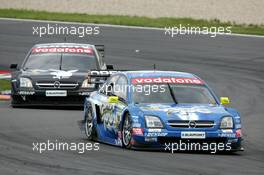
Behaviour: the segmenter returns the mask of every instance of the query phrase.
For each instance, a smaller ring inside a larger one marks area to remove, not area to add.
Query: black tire
[[[124,148],[130,149],[132,146],[131,142],[132,136],[132,123],[131,118],[129,114],[126,114],[126,115],[123,122],[122,129],[122,143]]]
[[[93,115],[92,106],[89,104],[88,103],[87,109],[85,115],[85,133],[88,140],[94,140],[95,136],[95,128],[93,122]]]
[[[20,97],[13,95],[11,95],[11,105],[14,109],[15,108],[19,107],[19,104],[22,104],[21,99],[18,98]]]

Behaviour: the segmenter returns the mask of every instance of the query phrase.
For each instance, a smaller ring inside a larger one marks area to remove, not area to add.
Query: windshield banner
[[[135,78],[131,79],[131,83],[134,84],[146,84],[161,83],[165,83],[182,84],[196,84],[200,85],[205,83],[202,80],[194,78],[185,78],[169,77],[160,77],[158,78]]]

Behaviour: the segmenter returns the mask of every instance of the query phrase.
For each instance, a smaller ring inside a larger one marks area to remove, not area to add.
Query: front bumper
[[[144,135],[133,135],[132,142],[134,149],[156,149],[168,151],[208,151],[214,153],[217,151],[243,151],[242,142],[242,137],[237,137],[235,129],[231,131],[227,132],[223,132],[223,130],[210,131],[198,130],[192,131],[194,130],[188,130],[191,132],[205,132],[205,138],[190,138],[186,139],[181,137],[181,132],[186,132],[186,130],[182,131],[168,131],[165,129],[163,129],[159,132],[149,132],[148,132],[147,128],[145,132],[144,130]]]
[[[21,106],[54,106],[52,105],[59,106],[83,106],[84,100],[93,90],[84,90],[86,89],[78,90],[64,90],[62,91],[66,91],[66,96],[46,96],[46,90],[29,90],[23,89],[12,93],[11,95],[12,97],[12,105]]]

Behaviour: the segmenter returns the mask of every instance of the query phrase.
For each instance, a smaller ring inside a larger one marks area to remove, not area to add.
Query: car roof
[[[82,47],[90,47],[94,46],[90,44],[76,43],[43,43],[41,44],[35,44],[34,47],[58,47],[62,46],[60,47],[65,46],[63,47],[68,46],[72,46],[77,47],[75,46]]]
[[[125,75],[130,79],[133,78],[140,78],[146,77],[144,78],[151,77],[170,77],[187,78],[199,78],[199,77],[191,73],[183,72],[171,71],[167,71],[151,70],[144,70],[142,71],[129,71],[121,72]]]

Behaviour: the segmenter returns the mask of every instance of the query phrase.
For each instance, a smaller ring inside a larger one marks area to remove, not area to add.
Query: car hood
[[[136,106],[138,107],[138,109],[145,115],[152,115],[159,116],[163,121],[174,120],[212,120],[217,121],[224,116],[228,115],[232,115],[222,106],[218,105],[200,105],[190,104],[186,105],[180,104],[175,105],[175,104],[171,105],[165,104],[140,104]]]
[[[84,80],[86,76],[88,71],[86,72],[81,72],[77,70],[66,70],[68,71],[60,70],[51,69],[49,70],[43,70],[35,69],[33,70],[25,70],[27,71],[22,70],[20,76],[21,77],[27,77],[31,79],[33,81],[62,81],[60,82],[67,81],[79,81]]]

